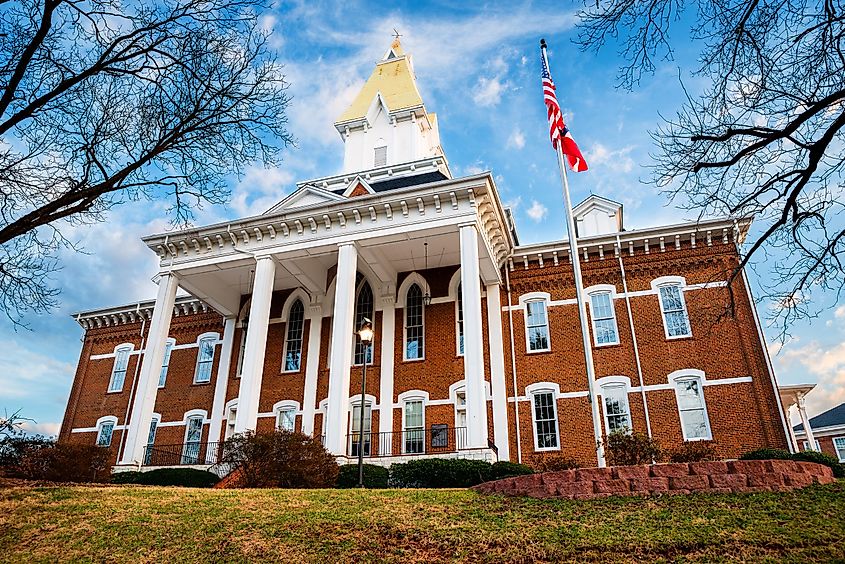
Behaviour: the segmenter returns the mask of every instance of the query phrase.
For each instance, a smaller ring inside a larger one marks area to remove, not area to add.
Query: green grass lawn
[[[615,498],[587,501],[548,501],[480,495],[468,490],[211,490],[153,487],[65,487],[0,489],[0,562],[97,561],[125,562],[320,561],[508,561],[523,562],[573,560],[730,560],[825,561],[845,559],[845,481],[789,493],[705,494],[647,499]]]

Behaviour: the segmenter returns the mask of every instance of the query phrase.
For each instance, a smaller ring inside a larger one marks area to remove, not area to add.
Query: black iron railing
[[[449,427],[445,425],[433,425],[427,429],[420,429],[406,430],[399,432],[365,432],[363,436],[363,456],[368,457],[377,457],[434,454],[456,452],[466,447],[466,427]],[[358,457],[361,445],[361,437],[359,433],[353,432],[347,435],[348,455],[352,457]]]
[[[155,445],[145,447],[144,465],[149,466],[205,465],[210,464],[216,464],[220,462],[224,443],[220,442],[187,442],[189,443],[166,445]]]

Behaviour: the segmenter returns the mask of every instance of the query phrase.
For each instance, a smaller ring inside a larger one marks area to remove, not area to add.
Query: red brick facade
[[[683,369],[704,372],[703,392],[714,447],[721,457],[735,457],[748,450],[763,447],[787,448],[787,440],[771,375],[743,278],[733,279],[730,292],[724,284],[738,260],[735,244],[713,239],[713,244],[684,244],[622,254],[642,374],[641,384],[619,262],[612,248],[583,262],[584,285],[613,284],[617,296],[613,303],[620,344],[594,347],[596,377],[621,376],[629,378],[630,423],[634,430],[646,432],[645,393],[651,431],[666,449],[679,447],[683,440],[677,400],[668,375]],[[560,455],[584,465],[594,465],[593,431],[578,317],[570,262],[562,258],[558,263],[528,259],[527,265],[515,254],[513,267],[503,269],[501,290],[502,326],[495,328],[503,340],[510,459],[531,463],[535,456],[532,404],[525,388],[539,382],[556,383],[561,395],[556,400]],[[463,379],[464,362],[456,347],[456,306],[450,284],[458,266],[419,271],[429,285],[433,303],[425,308],[425,360],[403,360],[404,296],[397,296],[394,340],[393,403],[404,392],[415,390],[427,392],[430,404],[425,406],[425,428],[438,424],[455,426],[455,408],[449,387]],[[131,355],[122,391],[107,393],[117,345],[130,342],[136,351],[143,348],[149,322],[136,320],[87,329],[59,440],[95,442],[97,420],[105,415],[118,418],[111,446],[117,455],[140,355]],[[161,415],[155,445],[182,443],[185,435],[184,416],[190,410],[202,409],[211,418],[214,398],[221,344],[217,344],[210,383],[194,384],[198,336],[212,331],[223,337],[223,318],[210,311],[206,313],[189,313],[173,317],[170,334],[177,342],[171,354],[165,387],[158,390],[154,413]],[[282,372],[282,361],[287,323],[281,316],[292,289],[273,293],[259,407],[258,431],[273,427],[272,406],[283,399],[304,403],[310,319],[304,321],[301,366],[298,372]],[[682,276],[690,289],[684,292],[692,337],[667,340],[658,296],[651,281],[667,276]],[[520,307],[519,296],[537,292],[549,293],[548,317],[551,351],[526,353],[525,312]],[[323,417],[318,405],[328,396],[331,317],[322,317],[314,434],[321,434]],[[372,431],[379,430],[382,329],[382,312],[376,304],[373,365],[367,370],[367,394],[376,398],[372,414]],[[240,382],[237,374],[242,332],[239,326],[234,334],[225,401],[237,400]],[[482,299],[485,378],[491,380],[490,339],[486,298]],[[350,396],[360,394],[361,368],[356,366],[351,373]],[[203,426],[203,441],[221,441],[227,425],[224,420],[220,436],[208,437],[209,424]],[[396,407],[393,418],[394,432],[402,431],[402,408]],[[492,403],[488,401],[488,435],[493,440],[494,421]],[[733,295],[735,315],[725,315]],[[302,412],[297,413],[296,429],[302,428]],[[409,273],[400,273],[396,284],[398,288]]]

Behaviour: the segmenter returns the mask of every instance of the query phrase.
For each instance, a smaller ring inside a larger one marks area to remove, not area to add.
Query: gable
[[[374,194],[375,192],[368,182],[367,182],[360,177],[356,177],[347,187],[342,194],[343,196],[348,198],[364,196]]]
[[[301,208],[327,203],[331,203],[344,200],[342,196],[315,186],[308,185],[302,187],[287,197],[265,212],[265,214],[275,213],[286,210]]]

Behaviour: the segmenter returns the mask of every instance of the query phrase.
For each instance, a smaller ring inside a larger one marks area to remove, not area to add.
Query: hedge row
[[[821,452],[813,451],[805,451],[792,454],[786,450],[767,448],[751,451],[744,454],[739,458],[746,460],[759,460],[774,459],[804,461],[817,463],[828,466],[832,469],[834,477],[839,478],[845,478],[845,465],[841,464],[835,457]]]
[[[392,464],[389,468],[368,464],[364,464],[364,486],[371,489],[392,487],[401,488],[466,488],[488,481],[519,475],[532,474],[533,470],[527,466],[510,462],[497,462],[492,464],[484,461],[461,459],[422,459],[403,463]],[[357,464],[341,466],[337,484],[339,488],[357,487],[359,479]]]

